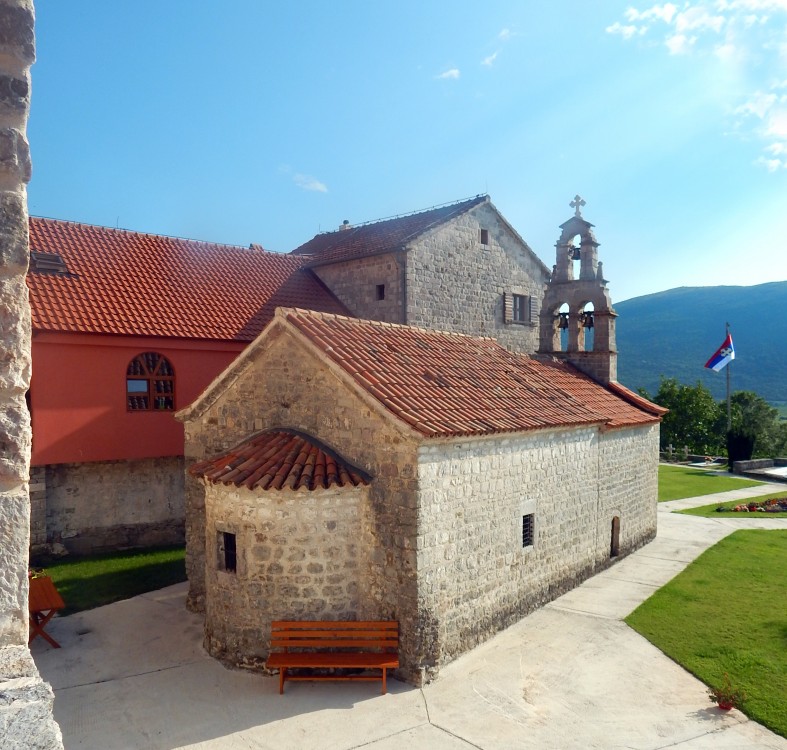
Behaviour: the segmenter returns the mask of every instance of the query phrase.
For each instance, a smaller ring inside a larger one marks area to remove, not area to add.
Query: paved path
[[[55,619],[49,627],[64,647],[56,651],[37,638],[32,649],[41,673],[55,687],[55,716],[62,728],[66,750],[173,750],[177,748],[208,750],[337,750],[362,747],[371,750],[419,750],[613,749],[742,750],[757,748],[787,750],[787,742],[734,710],[724,714],[709,703],[704,686],[629,628],[620,620],[709,546],[737,528],[787,528],[787,519],[703,518],[674,514],[661,504],[657,540],[443,668],[438,680],[420,690],[391,679],[389,694],[381,697],[371,683],[289,683],[284,698],[277,694],[277,678],[224,669],[201,650],[201,619],[184,609],[185,583],[85,613]],[[698,505],[718,501],[717,495],[694,499]]]

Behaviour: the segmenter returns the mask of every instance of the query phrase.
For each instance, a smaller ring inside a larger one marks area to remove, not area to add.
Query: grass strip
[[[660,464],[659,469],[659,484],[658,501],[661,502],[692,497],[761,485],[763,482],[726,476],[721,476],[706,470],[672,465]]]
[[[65,615],[98,607],[171,585],[186,580],[185,565],[185,550],[183,546],[117,552],[88,557],[42,561],[46,574],[51,576],[66,605],[60,614]]]
[[[745,714],[787,738],[787,613],[784,606],[784,593],[787,588],[787,530],[740,530],[725,538],[704,553],[627,617],[626,622],[666,654],[708,685],[721,686],[725,672],[729,674],[732,684],[746,693],[747,698],[740,707]]]

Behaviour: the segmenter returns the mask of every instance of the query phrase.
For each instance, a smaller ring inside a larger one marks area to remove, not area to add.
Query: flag
[[[731,362],[735,357],[735,353],[731,335],[728,333],[724,342],[710,359],[706,363],[704,367],[713,370],[717,372],[721,370]]]

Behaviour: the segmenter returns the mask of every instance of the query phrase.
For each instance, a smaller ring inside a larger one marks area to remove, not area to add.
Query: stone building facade
[[[31,0],[0,0],[0,362],[0,443],[3,449],[0,459],[0,596],[0,745],[6,750],[25,750],[34,747],[44,750],[63,748],[60,731],[52,716],[53,694],[50,686],[42,681],[28,649],[28,599],[27,566],[30,526],[29,471],[31,432],[25,396],[30,381],[31,357],[30,315],[25,278],[29,256],[26,185],[30,178],[31,166],[26,130],[30,101],[30,67],[35,59],[34,8]]]
[[[206,643],[212,654],[237,665],[265,664],[271,619],[394,618],[400,622],[400,676],[417,684],[433,677],[445,663],[655,536],[659,409],[619,387],[605,388],[572,367],[513,354],[491,340],[295,310],[280,310],[271,325],[195,403],[178,415],[185,423],[192,540],[200,533],[202,544],[192,542],[191,597],[204,602]],[[237,448],[251,436],[282,428],[307,436],[368,476],[368,487],[262,488],[254,478],[297,469],[300,459],[269,456],[264,469]],[[235,534],[237,564],[232,572],[221,569],[223,533]]]
[[[352,227],[347,225],[334,232],[320,234],[292,252],[308,258],[309,267],[356,317],[492,337],[513,351],[534,352],[538,347],[540,305],[550,271],[493,205],[487,195],[414,214]],[[513,294],[522,299],[515,316],[512,304]]]

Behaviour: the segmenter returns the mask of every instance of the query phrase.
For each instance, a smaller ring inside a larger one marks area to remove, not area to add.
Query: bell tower
[[[574,215],[559,227],[562,231],[556,246],[556,260],[551,279],[546,285],[540,318],[540,338],[538,354],[567,361],[600,383],[608,383],[617,379],[617,357],[615,337],[615,320],[617,314],[612,307],[606,281],[603,277],[602,263],[598,261],[598,244],[593,233],[593,225],[582,217],[581,208],[587,204],[578,194],[569,204],[574,210]]]

